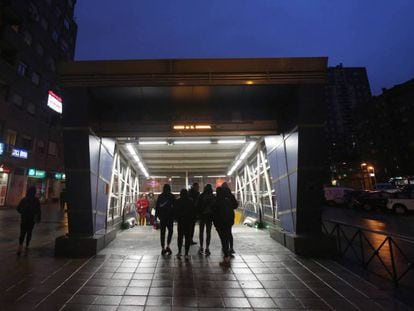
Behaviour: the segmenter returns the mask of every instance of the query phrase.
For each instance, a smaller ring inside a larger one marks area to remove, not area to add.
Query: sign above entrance
[[[2,155],[4,153],[5,147],[4,143],[0,143],[0,155]]]
[[[14,157],[23,159],[27,159],[28,157],[28,151],[23,149],[12,148],[11,156]]]
[[[35,168],[30,168],[28,171],[28,176],[34,178],[45,178],[46,176],[46,171],[39,170],[33,169]]]
[[[212,128],[211,125],[201,124],[182,124],[178,125],[173,125],[173,129],[176,130],[209,130]]]
[[[49,107],[53,110],[61,114],[62,112],[62,107],[63,103],[61,98],[52,91],[50,90],[48,91],[48,95],[47,106]]]

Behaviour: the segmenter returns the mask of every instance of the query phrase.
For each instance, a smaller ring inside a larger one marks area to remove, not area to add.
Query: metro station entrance
[[[61,65],[60,83],[62,88],[66,181],[68,196],[68,235],[56,240],[56,254],[70,256],[94,254],[115,238],[123,208],[135,201],[139,193],[153,191],[161,184],[168,181],[176,192],[193,182],[217,184],[227,180],[236,195],[243,210],[271,225],[271,236],[297,253],[306,254],[324,251],[331,243],[321,234],[320,213],[322,186],[328,176],[324,161],[324,143],[323,138],[324,104],[323,93],[327,62],[326,58],[284,58],[280,59],[234,59],[71,62]]]

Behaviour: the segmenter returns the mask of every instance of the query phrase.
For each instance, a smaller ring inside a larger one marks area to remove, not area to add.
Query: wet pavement
[[[298,257],[271,239],[267,232],[245,227],[234,227],[234,234],[236,255],[228,269],[219,267],[221,257],[218,237],[214,229],[211,248],[212,255],[208,257],[197,255],[197,245],[191,249],[190,261],[160,255],[159,232],[149,227],[138,227],[118,233],[117,239],[95,257],[80,259],[56,258],[52,256],[53,242],[45,245],[44,240],[58,234],[65,228],[52,222],[39,225],[35,232],[33,248],[28,255],[17,258],[10,242],[2,242],[1,247],[7,245],[11,249],[2,250],[0,258],[0,310],[305,310],[411,310],[409,308],[335,262],[330,260],[305,259]],[[18,234],[11,229],[7,229],[9,240]],[[0,221],[4,230],[3,211],[0,211]],[[172,247],[176,253],[175,232]],[[41,231],[47,236],[40,236]]]

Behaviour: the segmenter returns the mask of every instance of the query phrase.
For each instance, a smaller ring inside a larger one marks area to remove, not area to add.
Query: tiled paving
[[[16,260],[10,256],[1,259],[0,310],[188,310],[407,310],[411,310],[331,260],[316,260],[299,258],[269,238],[268,233],[245,227],[234,227],[236,255],[229,269],[223,269],[218,265],[221,260],[217,234],[213,232],[212,256],[206,257],[197,255],[197,247],[192,248],[190,261],[180,260],[173,256],[165,258],[159,255],[159,232],[147,227],[128,230],[118,234],[118,238],[97,256],[89,259],[69,259],[55,258],[36,250],[27,256]]]

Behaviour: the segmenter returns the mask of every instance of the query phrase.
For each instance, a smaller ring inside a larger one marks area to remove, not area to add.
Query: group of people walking
[[[170,247],[172,239],[174,219],[178,224],[177,228],[178,234],[177,242],[178,250],[177,256],[179,259],[182,255],[182,248],[184,240],[184,255],[186,260],[189,259],[189,252],[191,245],[198,244],[193,240],[194,236],[195,226],[198,220],[199,226],[199,254],[209,256],[210,252],[211,231],[213,223],[218,233],[221,241],[224,258],[222,265],[228,265],[230,262],[230,258],[234,256],[232,229],[234,222],[234,211],[239,204],[226,183],[216,189],[216,196],[210,183],[206,185],[203,192],[200,195],[198,183],[194,183],[190,190],[182,189],[178,200],[171,192],[171,188],[169,184],[165,184],[162,192],[159,196],[156,202],[155,213],[155,219],[160,219],[160,240],[162,249],[161,255],[171,255],[172,251]],[[204,242],[204,233],[205,235],[205,245]]]

